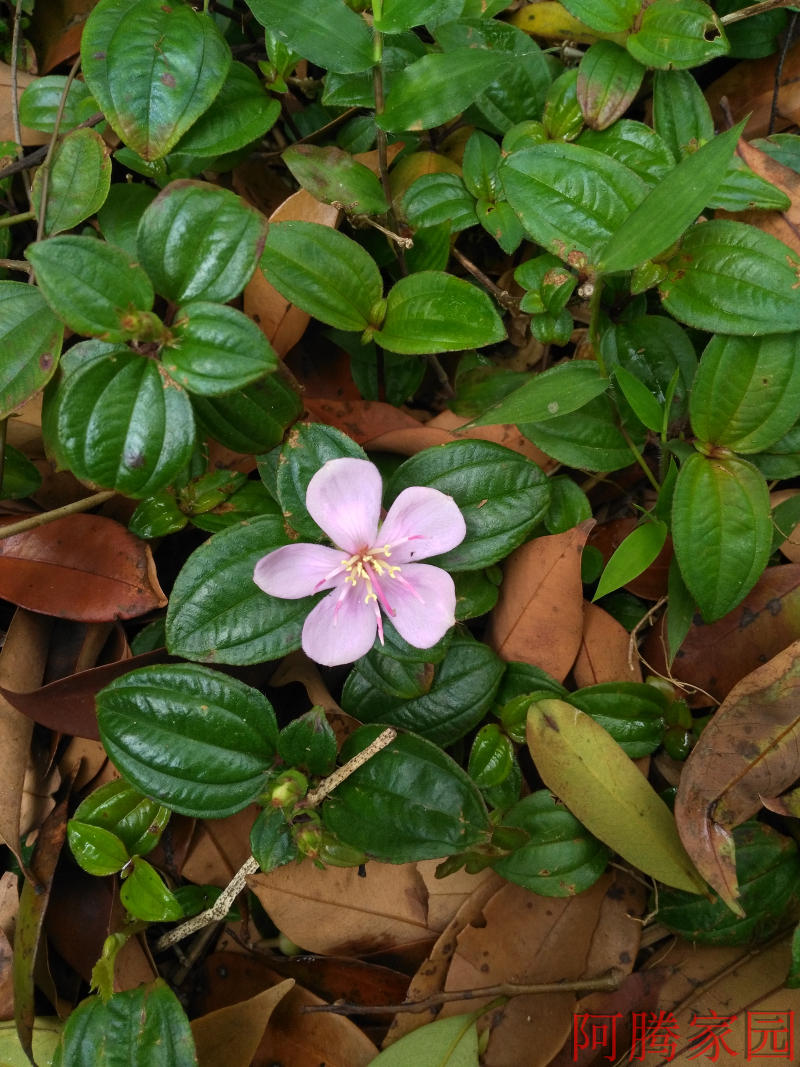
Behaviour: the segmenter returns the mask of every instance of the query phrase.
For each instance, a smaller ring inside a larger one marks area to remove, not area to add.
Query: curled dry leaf
[[[579,649],[583,633],[583,602],[581,578],[581,554],[594,520],[587,520],[576,527],[561,534],[539,537],[515,550],[504,563],[504,579],[498,602],[492,614],[487,639],[488,643],[504,660],[528,662],[545,670],[559,681],[563,681],[572,666]]]
[[[641,670],[635,648],[633,665],[630,658],[630,635],[624,627],[598,605],[585,602],[583,632],[580,647],[573,668],[573,675],[577,688],[608,682],[642,682]]]
[[[35,529],[0,540],[0,597],[33,611],[86,622],[133,618],[166,605],[167,600],[159,584],[150,547],[119,523],[98,515],[74,514]]]
[[[800,641],[795,642],[737,684],[731,691],[702,734],[685,765],[676,798],[675,817],[684,846],[704,878],[732,910],[740,913],[735,865],[735,851],[731,831],[761,808],[761,797],[777,797],[800,777]]]
[[[800,42],[795,42],[782,58],[778,51],[765,58],[738,63],[711,84],[705,91],[717,128],[724,129],[750,115],[745,131],[748,138],[765,136],[770,130],[773,101],[778,91],[778,106],[773,131],[777,132],[797,123],[800,118]],[[781,65],[780,77],[776,88],[776,75],[779,61]]]
[[[754,225],[763,231],[773,235],[797,253],[800,253],[800,174],[743,140],[740,140],[736,153],[753,171],[786,194],[793,201],[787,211],[762,211],[754,210],[733,214],[728,216]]]
[[[800,563],[768,568],[748,595],[736,609],[713,624],[705,624],[697,615],[671,667],[672,677],[706,692],[716,701],[722,701],[736,683],[800,637]],[[642,649],[645,660],[658,672],[669,675],[666,664],[663,618],[649,636]],[[699,692],[692,702],[696,706],[708,705],[711,701]]]
[[[192,1021],[191,1026],[197,1053],[198,1067],[216,1067],[223,1063],[228,1067],[250,1067],[274,1009],[294,985],[293,979],[288,978],[250,998],[215,1010]]]

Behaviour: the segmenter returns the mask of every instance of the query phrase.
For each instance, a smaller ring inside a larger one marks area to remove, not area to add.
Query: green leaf
[[[125,1067],[146,1062],[149,1067],[197,1067],[194,1042],[188,1020],[177,998],[162,979],[158,979],[153,983],[115,994],[106,1003],[98,996],[91,996],[82,1001],[69,1017],[64,1027],[62,1045],[57,1049],[52,1067],[85,1067],[90,1063],[95,1067]]]
[[[0,488],[0,499],[4,500],[13,499],[22,499],[33,494],[40,488],[42,479],[38,469],[25,455],[7,443],[5,447],[4,463]]]
[[[74,818],[67,823],[67,835],[71,851],[78,865],[89,874],[100,877],[118,872],[129,862],[130,858],[128,851],[119,837],[109,830],[95,825],[91,825]]]
[[[613,235],[601,255],[599,269],[605,272],[628,270],[640,263],[656,256],[676,241],[709,201],[723,178],[745,124],[746,120],[715,138],[694,153],[686,157],[650,192]]]
[[[796,398],[800,389],[800,336],[793,334],[772,334],[762,338],[716,336],[711,339],[701,358],[690,400],[690,416],[694,433],[702,441],[746,454],[764,451],[785,435],[797,419]]]
[[[279,734],[277,744],[278,755],[287,766],[302,769],[310,775],[324,776],[332,771],[336,763],[337,749],[336,737],[323,709],[317,706],[287,724]]]
[[[800,264],[790,249],[776,238],[751,226],[728,220],[716,219],[690,228],[679,249],[668,263],[669,273],[659,290],[664,306],[675,317],[691,326],[712,332],[756,335],[795,331],[800,317]]]
[[[591,505],[585,493],[570,477],[559,475],[550,479],[551,493],[550,505],[544,521],[548,533],[553,534],[566,532],[592,516]]]
[[[786,211],[791,205],[791,200],[787,194],[754,172],[738,157],[734,156],[727,172],[708,205],[712,208],[735,212],[756,209],[778,211]]]
[[[652,4],[644,8],[636,29],[626,39],[625,44],[632,56],[645,66],[662,70],[681,69],[696,67],[728,52],[729,48],[723,27],[716,13],[701,0],[655,0]]]
[[[721,459],[695,453],[688,458],[679,471],[673,501],[672,533],[676,555],[684,581],[698,604],[706,622],[712,622],[724,616],[741,602],[763,572],[769,558],[772,535],[768,490],[762,476],[750,463],[734,457]]]
[[[71,81],[60,122],[57,126],[56,119],[67,81],[66,75],[49,75],[36,78],[28,85],[20,98],[19,107],[19,118],[22,125],[50,134],[54,133],[57,129],[62,133],[73,129],[98,109],[90,90],[85,82],[75,79]]]
[[[49,1067],[54,1061],[64,1024],[58,1017],[36,1016],[33,1022],[32,1049],[34,1062],[42,1067]],[[31,1061],[23,1050],[18,1037],[14,1018],[0,1023],[0,1061],[4,1067],[30,1067]]]
[[[639,0],[567,0],[565,6],[570,13],[590,27],[603,33],[618,33],[626,31],[634,24],[634,20],[640,9]]]
[[[600,152],[617,160],[636,174],[649,188],[662,179],[673,169],[675,161],[669,148],[662,138],[645,124],[629,119],[619,119],[610,127],[601,131],[586,129],[579,137],[577,144]]]
[[[347,331],[362,331],[369,325],[373,309],[382,296],[383,284],[376,262],[362,247],[336,230],[318,224],[298,221],[287,221],[270,225],[261,261],[261,268],[270,283],[288,300],[324,323]]]
[[[231,450],[245,454],[265,452],[280,443],[288,426],[302,413],[303,404],[294,388],[278,373],[245,388],[221,397],[193,397],[193,407],[202,428],[212,437]]]
[[[496,170],[501,158],[500,148],[495,140],[479,130],[475,130],[470,136],[465,146],[462,165],[464,184],[473,197],[494,200],[497,186]]]
[[[242,63],[233,62],[222,87],[210,106],[183,136],[174,148],[175,153],[212,157],[235,151],[262,137],[272,126],[280,113],[280,102],[268,94],[256,74]]]
[[[501,825],[521,828],[529,834],[529,840],[509,854],[491,864],[493,869],[504,878],[539,895],[549,897],[567,897],[576,895],[591,887],[605,871],[610,857],[610,850],[588,832],[575,817],[546,790],[540,790],[517,802],[503,816]]]
[[[660,553],[666,540],[668,530],[665,523],[658,521],[647,521],[634,530],[619,544],[606,565],[592,600],[594,601],[631,581],[647,569]]]
[[[664,411],[655,396],[641,381],[619,364],[613,371],[614,378],[624,397],[636,416],[643,425],[654,432],[661,432],[664,419]]]
[[[514,749],[510,739],[502,732],[496,722],[483,725],[476,735],[471,748],[468,763],[468,774],[480,789],[491,788],[500,784],[510,775],[514,757]]]
[[[666,884],[694,893],[704,893],[705,887],[681,844],[672,814],[633,762],[603,728],[589,716],[564,701],[548,699],[533,703],[528,713],[527,728],[528,748],[546,786],[561,800],[589,831],[646,874]]]
[[[300,646],[302,624],[316,599],[286,600],[266,596],[253,582],[253,570],[259,559],[273,549],[288,543],[282,518],[275,513],[228,528],[214,535],[191,554],[177,577],[170,599],[166,625],[167,646],[172,654],[204,662],[248,664],[277,659]]]
[[[261,25],[277,30],[280,40],[292,50],[316,65],[341,73],[349,73],[367,70],[375,64],[372,36],[366,22],[341,0],[248,0],[248,5]]]
[[[435,560],[437,564],[451,571],[478,570],[501,560],[523,542],[547,509],[549,502],[549,482],[537,466],[517,453],[493,443],[476,440],[462,440],[425,450],[405,461],[390,479],[385,495],[388,504],[404,489],[413,486],[429,486],[452,496],[464,516],[467,532],[463,543]]]
[[[397,281],[388,293],[385,318],[380,329],[374,332],[374,341],[387,350],[404,354],[427,354],[481,347],[499,342],[505,338],[505,330],[492,299],[482,290],[463,279],[439,271],[421,271]]]
[[[290,827],[282,811],[274,809],[265,809],[260,812],[252,826],[250,834],[250,848],[262,871],[269,872],[298,858],[298,850],[292,835]]]
[[[665,406],[672,382],[677,370],[678,376],[670,406],[670,421],[683,418],[687,412],[688,400],[697,366],[697,357],[692,342],[684,329],[667,316],[644,315],[610,326],[602,336],[600,344],[602,356],[610,368],[622,367],[647,388],[661,406]]]
[[[695,612],[695,601],[683,580],[677,558],[673,557],[670,563],[668,575],[668,603],[666,623],[668,663],[671,666],[692,624]]]
[[[170,183],[144,212],[139,226],[137,243],[139,258],[158,293],[177,303],[193,300],[208,300],[225,303],[238,295],[252,275],[262,250],[267,230],[267,220],[254,208],[230,191],[199,181],[181,180]]]
[[[214,396],[240,389],[277,369],[278,360],[266,337],[251,319],[233,307],[205,301],[194,301],[178,309],[171,331],[172,339],[162,351],[162,362],[170,376],[190,392],[206,396]]]
[[[388,206],[379,178],[365,165],[356,161],[351,155],[333,146],[319,147],[312,145],[293,145],[284,151],[282,158],[297,181],[317,199],[325,203],[338,203],[347,213],[360,214],[383,214]]]
[[[224,83],[231,61],[230,49],[212,19],[183,3],[164,4],[159,0],[100,0],[86,22],[81,43],[82,70],[87,84],[116,134],[146,161],[162,158],[210,105]]]
[[[635,459],[629,445],[618,424],[618,416],[608,396],[599,396],[571,414],[556,416],[543,423],[524,423],[519,426],[522,433],[548,455],[567,466],[596,471],[613,471],[629,466]]]
[[[0,346],[4,354],[0,366],[0,418],[6,418],[13,410],[32,396],[50,380],[57,366],[63,337],[63,326],[55,314],[51,311],[39,289],[25,283],[2,280],[0,284]]]
[[[154,295],[152,285],[145,271],[124,250],[91,237],[65,235],[28,245],[25,255],[34,267],[37,284],[54,312],[75,332],[112,341],[120,341],[136,335],[153,304]]]
[[[95,130],[84,128],[69,133],[58,145],[52,158],[47,186],[47,199],[43,233],[50,235],[71,229],[99,210],[106,198],[110,187],[111,163],[105,143]],[[32,205],[37,217],[41,215],[42,193],[46,170],[42,167],[37,171],[32,188]]]
[[[461,4],[452,0],[383,0],[379,16],[375,14],[375,28],[381,33],[396,34],[427,23],[433,20],[451,17],[460,12]]]
[[[339,458],[367,459],[366,453],[345,434],[336,428],[317,423],[302,423],[293,430],[282,449],[277,474],[277,493],[286,523],[300,538],[318,541],[325,535],[308,513],[305,504],[309,481],[328,460]]]
[[[509,254],[513,253],[520,245],[525,235],[518,217],[506,200],[493,201],[479,200],[475,206],[475,212],[479,222],[486,232],[496,240],[502,250]]]
[[[111,183],[107,198],[99,211],[97,220],[102,233],[108,242],[125,250],[134,261],[137,255],[137,232],[141,215],[157,195],[157,190],[145,184],[125,183]]]
[[[577,96],[585,122],[594,130],[604,130],[623,115],[638,93],[645,73],[645,68],[635,60],[620,46],[610,41],[595,41],[585,53],[578,66]]]
[[[489,821],[485,806],[477,788],[465,772],[436,745],[413,734],[400,734],[391,744],[376,754],[336,789],[323,805],[322,814],[324,824],[344,842],[364,851],[374,858],[394,863],[413,862],[460,852],[488,838]],[[356,730],[342,748],[341,759],[347,760],[372,742],[384,728],[379,725],[368,725]]]
[[[459,572],[453,575],[456,594],[455,616],[457,621],[464,621],[484,615],[493,609],[499,597],[500,572],[495,569]]]
[[[390,132],[425,130],[439,125],[453,118],[471,104],[476,97],[513,67],[514,59],[511,54],[475,46],[442,53],[431,53],[414,62],[399,73],[386,97],[384,111],[377,116],[376,121],[381,128]]]
[[[188,461],[195,442],[195,427],[190,403],[184,391],[163,374],[158,363],[126,348],[97,342],[85,342],[71,350],[69,368],[58,388],[56,403],[55,431],[58,450],[78,478],[139,498],[145,497],[170,484]]]
[[[240,810],[253,801],[263,789],[275,755],[277,726],[273,709],[263,694],[235,679],[194,664],[143,667],[115,680],[96,695],[97,715],[101,739],[110,759],[126,778],[144,792],[179,813],[201,818],[222,818]]]
[[[412,1063],[417,1067],[478,1067],[478,1037],[474,1014],[453,1016],[426,1024],[405,1035],[378,1055],[372,1062],[373,1067],[407,1067]]]
[[[501,423],[519,423],[542,422],[576,411],[607,390],[609,382],[601,373],[596,363],[592,361],[576,361],[561,364],[534,376],[507,396],[496,406],[474,421],[474,425],[489,425]]]
[[[129,855],[145,855],[155,847],[171,815],[169,809],[146,797],[123,779],[115,779],[102,785],[91,793],[77,808],[72,821],[111,832],[122,844]]]
[[[637,759],[654,752],[660,745],[666,728],[665,713],[668,702],[656,688],[647,684],[628,682],[613,682],[598,684],[581,689],[569,696],[570,703],[589,715],[604,728],[631,759]]]
[[[416,228],[431,227],[447,222],[452,233],[474,226],[478,221],[475,209],[475,201],[466,188],[461,176],[442,172],[422,175],[413,182],[402,197],[402,210],[409,223]]]
[[[164,922],[177,920],[184,916],[183,906],[165,884],[155,869],[145,860],[137,856],[131,861],[131,871],[123,881],[120,890],[120,901],[133,918],[149,922]]]
[[[584,119],[577,95],[578,68],[570,68],[563,71],[550,85],[547,92],[542,119],[548,139],[571,141],[577,137],[584,125]]]
[[[453,744],[479,723],[488,711],[504,669],[503,664],[489,647],[470,638],[454,637],[448,646],[444,660],[437,667],[432,685],[419,696],[408,699],[387,693],[385,689],[375,687],[356,666],[347,678],[341,697],[342,708],[363,722],[381,722],[409,730],[443,747]]]
[[[512,153],[500,167],[500,176],[509,202],[519,216],[524,228],[537,243],[573,265],[596,262],[609,240],[646,195],[646,187],[639,177],[618,161],[597,151],[570,143],[546,143]]]
[[[710,108],[698,83],[690,72],[678,70],[660,71],[655,72],[653,80],[653,122],[656,131],[669,146],[676,161],[696,150],[714,137],[714,122]]]

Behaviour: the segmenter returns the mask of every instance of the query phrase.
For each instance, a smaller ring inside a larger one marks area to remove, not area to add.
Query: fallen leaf
[[[233,875],[250,856],[250,831],[257,815],[262,809],[255,805],[249,805],[245,809],[223,819],[204,820],[198,824],[181,869],[182,876],[193,883],[224,887],[229,883]]]
[[[598,605],[585,601],[583,631],[580,647],[573,668],[573,677],[577,688],[608,682],[642,682],[642,676],[634,646],[634,661],[632,666],[630,659],[630,635],[624,627]]]
[[[750,115],[744,131],[748,138],[764,136],[769,132],[778,63],[782,62],[776,118],[774,132],[798,123],[800,114],[800,42],[795,42],[782,58],[778,51],[765,58],[737,63],[707,87],[704,94],[711,108],[716,128],[725,129]],[[723,99],[727,102],[725,109],[720,105]]]
[[[386,403],[359,399],[350,399],[344,400],[313,396],[304,398],[307,411],[313,420],[332,426],[347,434],[358,444],[365,445],[386,434],[399,430],[417,430],[423,427],[417,419],[398,408]]]
[[[736,609],[714,623],[707,624],[697,615],[671,667],[671,675],[677,680],[699,688],[701,692],[691,701],[694,706],[704,706],[712,702],[702,694],[707,692],[714,701],[722,701],[738,681],[769,660],[800,637],[800,564],[787,564],[767,569],[748,595]],[[642,649],[643,658],[659,673],[670,676],[666,664],[663,618],[652,630]]]
[[[0,99],[2,103],[0,107],[0,141],[15,141],[14,131],[11,113],[11,67],[4,62],[0,62]],[[49,141],[49,135],[23,126],[21,132],[23,146],[29,146],[45,144]],[[25,88],[38,79],[33,75],[20,71],[17,75],[18,99],[22,94]]]
[[[800,686],[800,641],[795,642],[741,681],[731,691],[705,729],[685,764],[675,804],[675,817],[684,846],[704,878],[732,910],[740,912],[732,830],[760,809],[762,797],[776,797],[800,777],[800,706],[797,693]]]
[[[788,536],[778,547],[781,552],[791,563],[800,563],[800,526],[791,531],[787,530]],[[770,507],[774,510],[779,504],[797,494],[800,490],[793,489],[775,491],[770,494]]]
[[[193,1020],[191,1024],[199,1067],[217,1067],[224,1063],[226,1067],[249,1067],[262,1039],[273,1010],[294,985],[294,979],[288,978],[248,999],[216,1010]]]
[[[594,835],[643,872],[667,884],[692,893],[704,893],[705,889],[681,843],[671,812],[637,768],[605,730],[589,716],[563,701],[548,699],[533,704],[527,713],[527,744],[537,769],[545,784]]]
[[[116,522],[98,515],[76,514],[56,520],[38,528],[0,540],[0,596],[27,609],[59,617],[91,622],[134,617],[167,605],[167,600],[158,582],[150,547]]]
[[[792,202],[786,211],[749,210],[735,213],[715,212],[715,216],[728,217],[754,226],[779,239],[796,253],[800,253],[800,174],[742,139],[737,148],[737,154],[753,171],[789,196]]]
[[[581,578],[581,554],[594,520],[588,520],[561,534],[539,537],[515,550],[505,561],[503,582],[498,602],[492,613],[486,641],[505,660],[527,662],[543,669],[559,681],[563,681],[572,666],[580,647],[583,631],[583,600]]]

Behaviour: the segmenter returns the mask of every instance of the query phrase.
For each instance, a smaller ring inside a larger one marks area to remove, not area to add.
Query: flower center
[[[365,549],[340,562],[342,567],[347,573],[345,579],[354,589],[363,581],[366,591],[364,598],[365,603],[375,602],[380,604],[389,616],[394,616],[395,612],[388,602],[381,584],[385,578],[396,579],[401,571],[400,566],[386,562],[391,554],[391,545],[386,545]]]

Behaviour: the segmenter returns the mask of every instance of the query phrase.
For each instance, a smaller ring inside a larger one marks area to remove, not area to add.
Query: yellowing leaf
[[[544,700],[531,705],[527,719],[528,747],[543,781],[593,834],[642,871],[664,883],[694,893],[703,893],[705,889],[681,843],[671,813],[633,763],[606,731],[587,715],[562,700]]]

